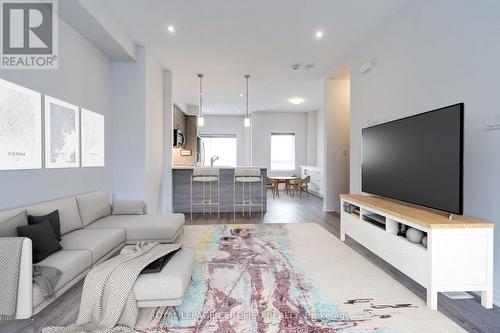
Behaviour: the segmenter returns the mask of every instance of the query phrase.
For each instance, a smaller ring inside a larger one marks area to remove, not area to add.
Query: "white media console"
[[[450,219],[449,215],[433,210],[385,198],[362,195],[341,195],[341,241],[345,240],[346,234],[427,289],[427,306],[434,310],[437,309],[437,292],[464,291],[481,291],[481,305],[487,308],[493,308],[493,223],[461,216],[455,216]],[[411,242],[406,238],[398,235],[398,223],[423,231],[427,236],[427,246]],[[345,201],[359,209],[349,214],[342,209]],[[369,214],[377,214],[380,223],[374,223],[363,217]]]

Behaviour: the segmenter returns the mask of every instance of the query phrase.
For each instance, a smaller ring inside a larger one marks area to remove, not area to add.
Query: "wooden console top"
[[[371,208],[414,223],[427,228],[493,228],[495,224],[490,222],[458,215],[454,215],[450,221],[449,214],[437,211],[432,209],[381,197],[364,195],[348,194],[343,194],[339,196],[344,200],[354,204],[359,204],[367,208]]]

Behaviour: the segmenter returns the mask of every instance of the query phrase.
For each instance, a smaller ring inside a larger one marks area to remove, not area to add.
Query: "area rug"
[[[197,249],[196,260],[192,283],[189,288],[183,304],[177,308],[177,314],[170,308],[142,309],[137,332],[154,333],[159,332],[256,333],[279,332],[315,333],[332,332],[375,332],[379,333],[400,332],[464,332],[461,328],[439,312],[429,310],[423,301],[317,224],[286,224],[282,225],[238,225],[186,226],[181,241],[184,245]]]

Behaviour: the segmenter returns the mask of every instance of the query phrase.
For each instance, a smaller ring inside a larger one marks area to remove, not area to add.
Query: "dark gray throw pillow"
[[[28,218],[28,224],[31,225],[37,224],[47,219],[49,220],[51,225],[58,240],[61,240],[61,235],[60,220],[58,210],[56,210],[44,216],[35,216],[29,215]]]
[[[32,242],[33,262],[38,263],[52,254],[62,249],[50,222],[48,219],[47,219],[33,225],[18,226],[17,229],[18,236],[30,238]]]

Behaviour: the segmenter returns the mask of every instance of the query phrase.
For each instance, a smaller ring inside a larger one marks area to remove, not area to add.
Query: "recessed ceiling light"
[[[302,98],[296,97],[294,98],[290,98],[288,101],[293,104],[296,105],[298,105],[304,102],[304,99]]]
[[[173,33],[176,31],[175,27],[172,25],[168,25],[167,28],[168,32]]]
[[[319,30],[317,31],[316,31],[315,35],[316,39],[322,39],[324,34],[323,35],[323,31]]]
[[[243,97],[243,93],[240,93],[239,96],[242,97]]]

